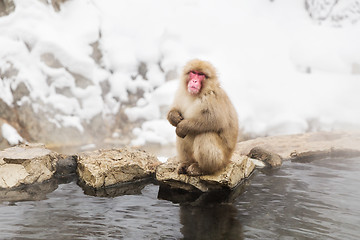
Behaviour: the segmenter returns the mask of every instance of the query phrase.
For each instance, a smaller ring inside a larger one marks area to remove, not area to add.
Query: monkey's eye
[[[191,71],[187,74],[191,74],[190,73],[195,75],[204,76],[206,78],[208,78],[207,75],[204,74],[204,73],[196,71]]]
[[[206,74],[202,73],[198,73],[199,76],[204,76],[205,79],[209,78],[208,77]]]

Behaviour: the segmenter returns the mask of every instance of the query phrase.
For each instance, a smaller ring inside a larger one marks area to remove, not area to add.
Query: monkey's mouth
[[[188,86],[188,92],[191,94],[197,94],[200,90],[200,89],[194,86],[190,86],[189,88]]]
[[[189,89],[199,90],[199,88],[194,86],[190,86]]]

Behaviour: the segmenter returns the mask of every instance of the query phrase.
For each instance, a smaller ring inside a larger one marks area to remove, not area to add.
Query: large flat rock
[[[157,169],[156,174],[156,178],[160,183],[168,185],[172,188],[176,188],[183,189],[187,191],[196,191],[207,192],[217,190],[228,189],[232,189],[239,185],[245,178],[249,176],[254,169],[254,164],[249,158],[245,156],[241,156],[238,154],[234,154],[229,164],[225,168],[220,171],[216,173],[211,175],[195,176],[189,176],[185,174],[178,174],[177,170],[179,163],[175,157],[168,159],[166,163],[160,165]]]
[[[343,157],[360,156],[360,132],[313,132],[302,134],[281,136],[263,137],[238,143],[235,153],[242,155],[246,155],[255,147],[261,147],[261,148],[279,155],[285,160],[310,161],[314,159],[330,157]]]
[[[48,149],[47,150],[43,144],[29,144],[29,143],[5,149],[0,152],[0,187],[5,189],[17,187],[21,185],[27,185],[37,183],[41,183],[54,177],[54,175],[59,176],[65,176],[75,173],[76,165],[76,159],[72,156],[67,156],[56,153]]]
[[[0,155],[3,160],[7,163],[20,164],[29,159],[39,158],[44,157],[48,155],[52,152],[51,150],[47,149],[40,145],[36,145],[35,147],[34,145],[30,147],[26,146],[17,146],[5,149],[5,150],[0,152]]]
[[[90,187],[97,188],[110,186],[116,184],[128,182],[149,177],[154,174],[157,166],[161,163],[157,158],[157,157],[144,151],[132,148],[123,148],[121,149],[103,149],[90,152],[86,152],[79,154],[78,165],[77,170],[80,180]]]
[[[45,149],[43,145],[22,145],[18,146],[9,148],[0,151],[0,188],[11,188],[19,186],[22,184],[27,184],[40,183],[51,178],[56,170],[56,154],[49,150]]]

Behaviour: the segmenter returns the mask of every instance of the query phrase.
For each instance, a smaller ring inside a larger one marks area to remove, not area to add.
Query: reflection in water
[[[47,195],[48,199],[40,201],[19,202],[12,206],[0,205],[0,225],[1,239],[27,238],[32,239],[159,239],[159,236],[164,239],[178,239],[182,237],[180,230],[181,226],[179,222],[178,206],[163,200],[157,200],[157,195],[158,187],[152,184],[145,187],[142,191],[142,195],[126,195],[113,198],[97,197],[84,195],[81,188],[73,182],[68,184],[60,185],[57,190]]]
[[[184,190],[180,189],[173,189],[166,185],[161,184],[159,189],[158,198],[161,199],[172,201],[173,203],[190,204],[193,206],[202,206],[212,204],[231,203],[239,196],[244,192],[250,180],[246,180],[234,189],[232,191],[228,190],[221,190],[203,193],[201,191],[195,192],[188,192]]]
[[[104,187],[96,189],[88,186],[83,182],[82,181],[78,181],[78,185],[83,189],[84,193],[84,194],[92,196],[101,197],[114,197],[126,195],[140,195],[143,188],[151,183],[155,182],[156,181],[151,178],[147,178],[149,179],[143,179],[135,181],[117,184],[104,188]]]
[[[250,180],[245,188],[239,190],[239,194],[228,193],[216,198],[202,194],[189,197],[178,195],[151,183],[145,186],[140,184],[136,190],[127,190],[122,193],[133,195],[111,194],[107,192],[101,196],[90,196],[85,194],[75,181],[65,184],[55,185],[47,192],[31,201],[23,201],[10,203],[5,199],[0,205],[0,239],[165,239],[360,239],[360,196],[359,192],[360,158],[340,160],[332,159],[314,161],[310,163],[299,163],[285,162],[280,169],[265,171],[257,171]]]
[[[237,199],[236,204],[241,222],[248,222],[244,232],[245,236],[252,238],[287,239],[359,239],[360,235],[360,198],[359,189],[360,159],[327,159],[315,161],[310,164],[294,163],[286,162],[284,166],[277,170],[273,174],[257,172],[250,186],[245,193]]]
[[[0,204],[3,202],[9,202],[30,201],[37,201],[46,199],[47,194],[52,192],[57,189],[58,185],[61,184],[69,183],[75,180],[75,175],[70,176],[54,178],[46,181],[42,183],[27,185],[10,189],[0,189]]]
[[[178,189],[172,189],[164,185],[161,185],[159,191],[158,198],[169,200],[175,203],[180,203],[180,223],[184,226],[180,229],[183,235],[183,239],[205,239],[209,240],[214,239],[243,239],[242,228],[240,221],[236,218],[237,214],[237,208],[232,204],[235,199],[245,191],[248,181],[247,181],[232,191],[227,191],[227,190],[205,193],[196,192],[191,193]]]
[[[180,206],[180,221],[183,225],[180,232],[184,235],[183,239],[209,239],[207,240],[215,239],[213,240],[222,239],[243,239],[242,226],[240,222],[237,218],[237,210],[234,205],[230,204],[216,204],[212,205],[198,206],[186,205]]]

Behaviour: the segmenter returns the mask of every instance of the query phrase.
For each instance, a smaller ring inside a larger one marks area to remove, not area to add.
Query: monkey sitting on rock
[[[193,176],[212,174],[220,170],[228,164],[233,153],[236,145],[238,134],[238,123],[237,114],[233,105],[225,92],[220,86],[215,68],[209,62],[196,59],[189,61],[185,66],[181,78],[179,87],[176,93],[175,98],[167,117],[168,121],[176,128],[177,139],[176,142],[178,158],[180,162],[178,170],[178,174],[187,174]]]

